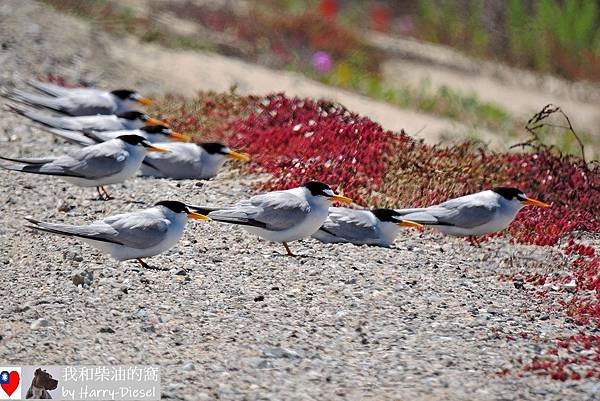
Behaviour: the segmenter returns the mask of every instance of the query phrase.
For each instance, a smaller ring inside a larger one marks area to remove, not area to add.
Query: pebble
[[[84,270],[78,270],[80,271],[75,271],[72,275],[72,281],[75,286],[79,286],[88,287],[92,285],[93,279],[93,272]]]
[[[302,357],[296,352],[285,348],[279,347],[266,347],[262,349],[262,352],[265,357],[275,358],[279,358],[298,359]]]
[[[190,371],[195,370],[195,366],[193,362],[189,361],[190,362],[186,362],[181,368],[182,371]]]
[[[30,328],[32,330],[38,330],[42,328],[50,327],[51,325],[50,321],[44,318],[39,318],[31,323]]]

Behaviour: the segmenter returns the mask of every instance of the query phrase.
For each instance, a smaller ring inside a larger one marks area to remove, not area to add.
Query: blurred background
[[[529,117],[548,103],[558,104],[569,115],[578,133],[584,140],[589,157],[597,157],[599,151],[600,101],[600,0],[427,0],[403,1],[313,0],[309,1],[287,0],[239,1],[221,0],[42,0],[40,4],[89,22],[95,31],[118,37],[134,38],[142,45],[154,45],[164,49],[219,55],[277,71],[292,72],[329,87],[329,91],[309,91],[301,80],[284,87],[273,74],[273,84],[258,80],[262,86],[231,75],[230,83],[247,92],[286,90],[290,95],[329,97],[380,121],[387,129],[402,129],[429,142],[453,142],[466,139],[477,140],[498,148],[520,141],[526,134],[522,128]],[[550,129],[546,131],[547,140],[566,152],[580,152],[572,135]],[[203,83],[175,86],[173,78],[168,89],[189,94],[189,90],[207,89]],[[199,76],[209,67],[195,67],[191,65],[178,65],[184,70],[197,68]],[[347,96],[347,92],[367,98],[359,101]],[[218,80],[207,72],[207,80]]]

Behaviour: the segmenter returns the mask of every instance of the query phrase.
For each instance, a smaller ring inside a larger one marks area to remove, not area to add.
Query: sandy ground
[[[533,296],[532,288],[517,289],[513,283],[496,280],[500,273],[560,271],[553,248],[511,245],[499,238],[476,251],[464,241],[448,239],[431,233],[403,232],[393,249],[323,244],[310,240],[291,244],[300,257],[284,257],[282,246],[260,241],[240,229],[211,222],[190,222],[183,239],[173,250],[147,261],[168,270],[147,271],[130,262],[117,263],[75,240],[33,233],[23,228],[23,217],[31,215],[44,220],[80,223],[170,199],[207,204],[228,204],[250,195],[255,177],[243,177],[230,165],[216,179],[207,182],[136,179],[110,189],[118,199],[107,202],[95,201],[93,189],[78,189],[60,181],[0,171],[0,271],[0,297],[5,305],[0,311],[0,361],[13,364],[160,364],[163,368],[162,397],[181,400],[329,399],[488,400],[586,400],[596,398],[598,383],[586,380],[564,383],[529,374],[519,378],[521,363],[543,353],[543,341],[577,333],[577,328],[545,301]],[[7,45],[0,54],[2,85],[13,85],[15,74],[59,72],[71,79],[93,79],[110,86],[125,84],[160,90],[160,81],[153,83],[127,63],[111,58],[106,36],[91,34],[89,26],[51,12],[39,13],[40,6],[27,2],[0,4],[0,36]],[[5,155],[34,155],[63,152],[66,147],[13,115],[0,110],[0,147]],[[34,22],[12,27],[7,9],[14,15],[30,15]],[[67,49],[56,45],[55,38],[68,29],[74,36]],[[92,273],[91,285],[84,287],[74,285],[73,275]],[[497,374],[502,368],[511,370],[507,377]]]
[[[549,102],[559,105],[579,124],[580,128],[600,136],[597,127],[600,122],[600,84],[588,82],[571,82],[554,76],[539,74],[505,65],[498,62],[472,59],[449,47],[421,42],[409,39],[394,38],[380,33],[371,32],[365,36],[369,42],[387,53],[390,57],[383,65],[383,75],[388,83],[398,85],[409,85],[417,87],[426,82],[435,89],[445,86],[463,94],[475,94],[480,100],[498,105],[520,118],[527,118]]]

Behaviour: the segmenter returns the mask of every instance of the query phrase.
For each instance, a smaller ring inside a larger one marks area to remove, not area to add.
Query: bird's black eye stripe
[[[117,137],[117,138],[129,144],[134,145],[141,144],[145,146],[148,144],[145,138],[139,135],[121,135]]]
[[[207,142],[199,144],[207,153],[212,154],[219,154],[226,155],[228,154],[226,146],[220,143],[216,142]]]
[[[158,133],[167,135],[172,131],[168,128],[162,125],[153,125],[149,126],[145,126],[140,129],[148,133],[154,133],[154,134]]]

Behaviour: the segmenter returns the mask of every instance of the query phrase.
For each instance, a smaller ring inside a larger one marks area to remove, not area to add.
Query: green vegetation
[[[483,21],[484,2],[480,0],[467,0],[465,8],[463,3],[446,0],[420,0],[418,10],[414,16],[417,28],[413,35],[431,41],[447,44],[461,49],[478,56],[500,58],[515,65],[534,69],[539,71],[558,74],[570,79],[600,80],[600,16],[597,0],[536,0],[529,2],[518,0],[507,0],[499,11],[504,17],[504,25],[484,26]]]
[[[367,96],[406,108],[412,109],[453,119],[475,127],[483,127],[493,130],[505,132],[514,137],[520,128],[510,113],[496,105],[479,100],[476,95],[465,95],[446,87],[434,89],[428,82],[423,82],[419,88],[414,88],[407,86],[399,88],[389,88],[377,75],[367,73],[357,68],[353,68],[351,63],[338,63],[333,71],[327,74],[318,74],[311,70],[304,71],[304,73],[324,83],[349,89]]]

